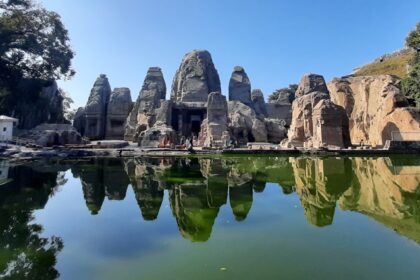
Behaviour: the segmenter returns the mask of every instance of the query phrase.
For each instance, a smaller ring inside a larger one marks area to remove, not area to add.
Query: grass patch
[[[399,77],[402,79],[407,77],[407,68],[408,62],[412,57],[414,53],[404,53],[402,54],[385,58],[382,62],[380,61],[376,61],[362,67],[353,74],[357,76],[384,75],[382,74],[394,75]]]

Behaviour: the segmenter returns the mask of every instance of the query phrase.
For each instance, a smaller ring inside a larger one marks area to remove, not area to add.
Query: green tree
[[[416,29],[410,32],[406,39],[406,46],[412,48],[416,51],[413,57],[409,62],[409,66],[410,68],[409,73],[407,78],[402,81],[402,87],[403,91],[406,96],[415,100],[417,107],[420,107],[420,22],[416,25]]]
[[[50,103],[42,97],[42,89],[49,86],[54,80],[71,78],[75,73],[71,65],[74,54],[71,48],[68,33],[63,24],[59,15],[54,12],[45,9],[31,0],[0,0],[0,114],[5,114],[20,118],[27,116],[34,117],[27,113],[32,112],[34,116],[39,116],[34,119],[33,124],[35,125],[46,120],[38,112],[48,115],[50,110],[57,111],[57,108],[50,108]],[[26,129],[25,124],[20,122],[19,125]]]
[[[71,48],[68,33],[61,21],[60,17],[57,13],[49,11],[37,5],[31,0],[0,0],[0,79],[4,82],[11,78],[14,83],[18,80],[24,78],[49,80],[53,79],[70,78],[75,73],[71,66],[71,61],[74,56],[74,53]]]
[[[74,118],[76,111],[76,110],[71,108],[71,106],[74,102],[72,98],[70,97],[68,93],[63,90],[64,89],[59,88],[59,92],[61,96],[63,99],[62,104],[63,108],[63,112],[64,116],[67,121],[72,122]]]

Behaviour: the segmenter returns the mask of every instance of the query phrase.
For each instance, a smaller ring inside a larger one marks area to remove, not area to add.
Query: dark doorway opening
[[[176,130],[179,136],[191,137],[194,136],[198,137],[201,129],[201,122],[205,119],[206,115],[206,108],[184,108],[180,109],[176,108],[172,110],[172,119],[171,124],[173,129]]]
[[[192,134],[194,134],[195,136],[199,136],[198,135],[200,131],[201,126],[201,122],[196,120],[192,120],[191,123],[191,130]]]

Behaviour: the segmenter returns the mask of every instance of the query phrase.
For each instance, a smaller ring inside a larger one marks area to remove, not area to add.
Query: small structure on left
[[[2,115],[0,117],[0,141],[11,141],[13,137],[13,131],[14,127],[16,127],[18,123],[18,119]]]

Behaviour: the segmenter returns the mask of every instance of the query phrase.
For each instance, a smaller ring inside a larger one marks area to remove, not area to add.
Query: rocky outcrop
[[[161,69],[158,67],[150,67],[147,73],[141,90],[139,96],[128,117],[124,136],[125,140],[136,141],[140,133],[152,127],[156,121],[156,110],[160,105],[162,100],[165,100],[166,92],[166,84]]]
[[[107,120],[106,133],[106,138],[111,139],[123,139],[127,117],[131,110],[133,105],[129,88],[122,87],[124,88],[115,88],[111,94],[107,109],[106,122]]]
[[[213,63],[210,53],[205,50],[195,50],[185,55],[178,70],[175,75],[172,86],[171,100],[175,101],[192,102],[207,102],[208,94],[212,92],[221,91],[219,75]]]
[[[350,143],[348,131],[348,118],[343,108],[333,103],[330,99],[329,93],[325,86],[325,82],[321,81],[322,76],[310,74],[303,77],[298,89],[297,98],[293,101],[292,110],[292,122],[288,134],[288,139],[285,144],[290,147],[313,147],[317,148],[326,146],[347,147]]]
[[[264,96],[261,90],[259,89],[254,89],[253,91],[252,89],[251,96],[252,106],[258,116],[265,117],[269,116],[268,115],[267,112],[267,108],[265,103]]]
[[[176,133],[171,126],[171,114],[172,102],[169,100],[164,100],[156,111],[156,121],[154,125],[150,128],[140,133],[138,140],[139,145],[143,147],[169,147],[177,142],[177,138]]]
[[[269,103],[280,104],[290,104],[290,106],[295,98],[295,92],[293,87],[291,87],[295,85],[291,85],[287,88],[284,88],[280,89],[275,92],[277,95],[277,99],[272,100],[274,99],[269,100]]]
[[[328,99],[321,99],[313,109],[312,120],[314,126],[312,143],[315,147],[332,146],[341,147],[341,148],[350,146],[349,125],[348,119],[343,108],[338,106]]]
[[[295,95],[294,90],[289,87],[279,91],[278,98],[275,100],[271,100],[266,104],[267,118],[281,120],[285,127],[289,127],[291,123],[292,119],[292,103],[295,99]]]
[[[228,123],[228,118],[227,114],[228,108],[226,97],[219,92],[214,92],[209,95],[207,103],[207,117],[202,123],[199,137],[200,145],[206,147],[226,147],[230,139],[227,125]]]
[[[233,139],[236,140],[239,145],[245,145],[249,142],[267,142],[267,133],[264,121],[258,118],[254,110],[250,107],[239,101],[229,101],[228,104],[229,127],[230,133]]]
[[[245,104],[245,105],[252,106],[251,95],[251,84],[249,79],[243,67],[237,65],[234,69],[230,79],[229,86],[229,101],[239,101]]]
[[[106,119],[107,107],[111,93],[111,88],[106,75],[102,74],[96,80],[92,89],[87,103],[85,107],[85,127],[84,136],[85,136],[91,139],[104,139],[106,134]]]
[[[29,131],[24,135],[22,137],[33,140],[36,144],[40,146],[49,147],[59,145],[76,144],[80,144],[84,143],[81,136],[78,132],[72,125],[68,124],[41,124]]]
[[[295,98],[298,98],[311,93],[314,92],[321,92],[328,93],[328,91],[326,83],[322,75],[314,74],[310,73],[312,74],[307,74],[303,76],[301,80],[295,93]]]
[[[292,121],[292,104],[279,103],[275,103],[271,102],[266,104],[267,118],[271,119],[275,119],[281,121],[284,126],[288,128],[290,125]]]
[[[400,87],[400,80],[394,76],[384,75],[374,76],[346,77],[333,79],[328,85],[331,94],[331,98],[334,103],[344,107],[349,119],[350,133],[351,142],[354,144],[365,144],[375,146],[380,146],[385,144],[386,140],[396,139],[397,140],[420,140],[420,116],[419,112],[411,108],[407,108],[408,102],[402,93]]]
[[[267,141],[271,143],[279,144],[281,141],[287,137],[287,128],[285,127],[285,123],[283,120],[277,119],[271,119],[267,118],[265,119],[264,120],[265,124],[267,133]]]

